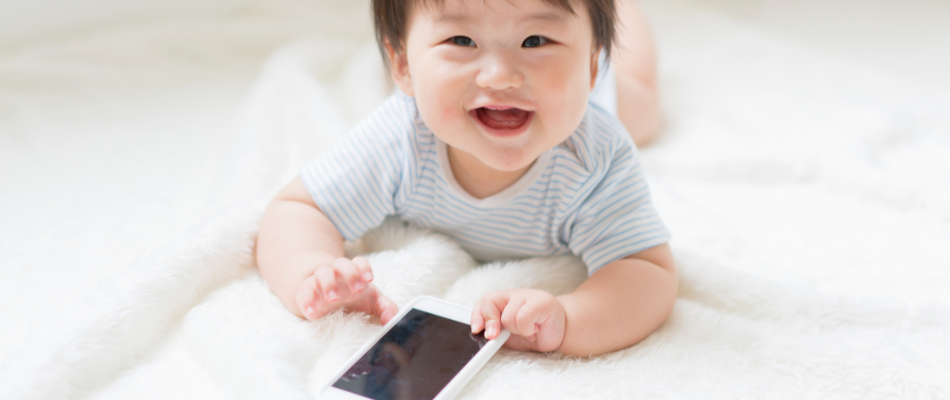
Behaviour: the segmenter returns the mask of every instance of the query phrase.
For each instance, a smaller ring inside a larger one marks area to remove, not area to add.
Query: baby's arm
[[[472,320],[473,333],[485,329],[485,337],[495,339],[503,326],[513,333],[505,346],[519,350],[549,351],[556,350],[566,355],[592,356],[628,347],[642,340],[655,330],[670,315],[677,292],[678,279],[672,255],[666,243],[607,264],[598,270],[572,293],[556,297],[538,290],[518,289],[490,293],[481,299],[473,311]]]
[[[263,277],[286,308],[299,317],[314,319],[319,318],[333,310],[340,308],[366,312],[378,316],[384,323],[396,313],[397,307],[372,285],[372,272],[368,262],[360,256],[350,260],[344,258],[343,238],[331,221],[316,205],[299,177],[280,191],[265,212],[261,222],[256,249],[256,256],[258,267]]]
[[[662,244],[608,264],[596,271],[571,294],[557,296],[567,315],[564,339],[558,351],[564,354],[581,356],[596,355],[628,347],[641,341],[660,326],[671,314],[677,292],[678,278],[672,254],[667,244]]]

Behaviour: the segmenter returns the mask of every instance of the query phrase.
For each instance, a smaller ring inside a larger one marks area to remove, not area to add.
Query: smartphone
[[[470,325],[471,309],[431,297],[424,296],[414,299],[391,320],[380,333],[360,349],[333,378],[321,392],[323,398],[334,400],[445,400],[453,398],[474,376],[509,337],[510,333],[504,329],[495,340],[486,340],[482,334],[472,334]]]

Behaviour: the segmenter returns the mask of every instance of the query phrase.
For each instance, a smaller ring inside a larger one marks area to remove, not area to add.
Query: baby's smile
[[[495,105],[488,105],[490,106],[480,107],[469,111],[469,115],[475,120],[483,131],[491,136],[504,138],[516,136],[526,131],[530,126],[534,112],[514,107]]]
[[[544,0],[513,1],[503,0],[446,0],[438,7],[419,7],[412,10],[404,52],[393,55],[394,80],[403,92],[415,98],[419,112],[429,129],[451,148],[471,155],[459,160],[463,167],[487,176],[506,176],[495,183],[511,181],[509,175],[523,172],[543,153],[561,143],[575,131],[587,109],[587,99],[596,75],[598,48],[594,47],[593,30],[586,7],[578,6],[571,12]]]

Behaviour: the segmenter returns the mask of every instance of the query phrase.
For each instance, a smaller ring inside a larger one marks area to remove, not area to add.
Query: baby
[[[616,7],[613,0],[373,0],[376,30],[398,91],[332,149],[304,168],[300,176],[280,191],[263,216],[257,246],[257,260],[262,275],[288,310],[311,321],[340,308],[377,315],[384,324],[397,313],[397,306],[374,286],[372,267],[364,257],[344,258],[343,240],[356,240],[391,214],[455,238],[474,258],[485,261],[568,254],[578,254],[588,267],[589,277],[572,293],[556,297],[542,290],[516,289],[488,293],[475,305],[471,320],[473,334],[484,330],[486,338],[495,338],[503,327],[512,332],[507,348],[585,356],[605,353],[635,344],[655,330],[670,315],[676,295],[677,275],[668,242],[670,236],[654,209],[634,142],[618,118],[588,100],[603,60],[614,41]]]

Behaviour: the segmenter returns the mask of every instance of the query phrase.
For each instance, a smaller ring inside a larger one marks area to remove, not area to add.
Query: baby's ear
[[[596,82],[599,70],[599,56],[602,48],[597,46],[592,53],[591,58],[591,65],[590,69],[591,73],[590,89],[593,90]]]
[[[411,77],[408,64],[408,59],[405,48],[397,51],[388,40],[385,44],[388,57],[391,75],[396,86],[404,93],[410,96],[414,96],[414,94]]]

